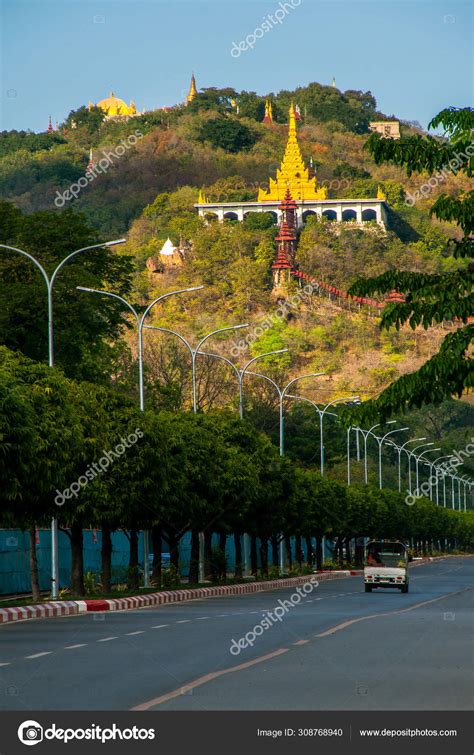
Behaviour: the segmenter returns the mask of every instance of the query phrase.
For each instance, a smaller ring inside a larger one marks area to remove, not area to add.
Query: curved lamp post
[[[431,448],[424,451],[418,456],[415,456],[416,472],[416,489],[418,492],[419,488],[419,464],[420,460],[424,458],[426,454],[432,452],[441,450],[440,446],[435,448]]]
[[[225,327],[212,331],[201,339],[195,349],[187,339],[176,331],[167,328],[152,326],[144,326],[148,329],[167,333],[176,336],[187,348],[191,356],[192,364],[192,377],[193,399],[193,411],[197,414],[197,396],[196,373],[196,359],[198,354],[207,355],[206,352],[200,351],[201,347],[210,337],[220,333],[243,328],[248,327],[248,324],[240,324],[238,325]],[[222,360],[231,365],[236,371],[237,369],[230,360],[222,356]],[[220,357],[220,355],[215,355],[209,355],[215,357]]]
[[[134,306],[123,297],[117,294],[105,291],[79,286],[77,289],[85,292],[98,294],[119,300],[122,303],[131,311],[135,319],[137,327],[138,349],[139,383],[139,399],[140,411],[144,412],[144,386],[143,363],[143,331],[145,319],[151,310],[156,304],[165,299],[177,294],[191,292],[202,289],[204,286],[190,287],[181,289],[161,295],[152,301],[146,308],[142,315],[138,313]],[[149,551],[149,531],[144,529],[144,586],[149,588],[150,584],[149,561],[148,557]]]
[[[357,429],[362,433],[364,440],[364,479],[366,486],[368,483],[368,464],[367,447],[367,443],[369,435],[377,439],[373,432],[376,428],[381,426],[381,424],[377,423],[367,430],[363,430],[361,427]],[[396,424],[396,420],[392,420],[385,423],[388,425]]]
[[[297,382],[304,379],[321,376],[327,373],[322,372],[306,374],[293,379],[282,389],[278,385],[275,381],[267,376],[260,373],[248,372],[248,374],[266,379],[269,382],[276,388],[279,396],[279,429],[280,441],[279,445],[280,451],[280,456],[284,456],[284,429],[283,406],[283,402],[289,388]]]
[[[105,247],[111,247],[123,243],[125,243],[126,239],[119,239],[100,244],[96,244],[83,247],[72,252],[63,259],[56,267],[50,277],[43,265],[31,254],[19,248],[3,244],[0,244],[0,248],[17,253],[29,259],[40,271],[46,284],[47,292],[48,320],[48,361],[49,367],[54,367],[54,323],[53,300],[53,290],[55,281],[58,273],[65,264],[77,255],[81,253]],[[58,533],[57,518],[52,518],[51,525],[51,592],[53,598],[57,598],[59,587]]]
[[[401,455],[404,450],[407,454],[410,453],[406,451],[406,446],[411,443],[422,441],[426,441],[426,437],[421,437],[419,438],[411,439],[407,441],[401,446],[396,445],[393,441],[386,445],[392,445],[396,450],[398,454],[398,489],[401,493]]]
[[[86,292],[99,294],[116,299],[123,303],[132,313],[135,319],[137,325],[138,347],[139,383],[140,410],[144,412],[144,390],[143,367],[143,328],[149,326],[144,326],[144,322],[146,317],[154,306],[159,302],[174,295],[201,290],[204,286],[189,287],[170,292],[162,295],[153,300],[147,307],[141,316],[133,305],[120,295],[113,293],[80,286],[76,289]]]
[[[408,458],[409,485],[409,489],[410,495],[412,492],[412,485],[411,464],[411,460],[414,456],[416,459],[416,451],[421,448],[429,447],[434,445],[434,442],[429,442],[421,444],[414,449],[410,451],[406,451]]]

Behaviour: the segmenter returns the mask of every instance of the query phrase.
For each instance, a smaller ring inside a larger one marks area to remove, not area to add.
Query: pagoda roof
[[[291,270],[292,266],[288,259],[288,258],[284,249],[279,249],[275,260],[272,266],[272,269],[287,269]]]

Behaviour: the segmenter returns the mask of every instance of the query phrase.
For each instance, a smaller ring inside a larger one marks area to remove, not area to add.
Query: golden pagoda
[[[190,87],[188,94],[186,98],[186,105],[193,101],[197,94],[198,94],[195,77],[193,72],[191,80]]]
[[[289,127],[288,140],[284,157],[275,179],[270,178],[269,191],[259,190],[258,198],[259,202],[283,200],[288,189],[291,193],[293,199],[297,201],[314,200],[322,200],[327,198],[327,191],[326,186],[318,189],[316,177],[310,178],[309,171],[305,166],[298,142],[296,130],[296,115],[294,105],[292,101],[289,112]]]
[[[126,118],[135,116],[139,114],[133,101],[128,106],[122,99],[115,97],[114,92],[110,92],[109,97],[98,102],[96,106],[102,110],[105,114],[105,119],[114,118]],[[90,101],[88,107],[89,111],[94,106]]]

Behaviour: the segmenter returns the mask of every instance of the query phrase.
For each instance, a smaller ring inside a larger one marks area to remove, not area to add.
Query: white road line
[[[86,646],[87,644],[88,643],[84,643],[82,644],[76,644],[69,646],[65,646],[64,649],[74,649]]]
[[[117,639],[119,637],[115,636],[110,636],[112,637],[103,638],[96,641],[98,642],[106,642]]]
[[[27,659],[34,659],[51,654],[52,654],[52,651],[46,651],[42,652],[26,656]]]
[[[175,622],[177,624],[188,623],[191,621],[189,620],[180,620]]]
[[[219,614],[221,615],[217,615],[217,617],[226,617],[230,615],[228,614]]]
[[[156,625],[151,627],[151,628],[156,629],[167,627],[170,626],[167,624],[164,624],[160,625]]]
[[[249,612],[249,614],[258,614],[262,612],[260,611],[253,611]]]
[[[209,616],[205,616],[203,617],[199,617],[195,620],[205,620],[210,618]]]
[[[131,633],[126,633],[127,636],[131,636],[138,635],[146,632],[144,631],[146,630],[138,630],[140,631],[129,632]]]
[[[4,663],[0,663],[0,667],[2,667],[7,666],[12,664],[9,662],[2,662]]]

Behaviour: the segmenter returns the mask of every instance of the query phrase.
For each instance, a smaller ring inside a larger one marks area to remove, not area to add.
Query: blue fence
[[[31,592],[29,560],[29,533],[18,530],[0,529],[0,595],[7,595]],[[112,583],[121,583],[126,581],[129,558],[129,540],[123,532],[113,532],[112,537]],[[49,529],[41,529],[38,533],[39,542],[36,547],[41,590],[49,590],[51,586],[51,533]],[[84,530],[84,572],[100,573],[101,565],[101,531]],[[61,530],[58,535],[59,565],[59,588],[70,586],[71,564],[71,550],[69,536]],[[183,576],[188,574],[191,546],[191,533],[187,531],[180,541],[179,554],[180,569]],[[228,537],[226,546],[227,568],[232,574],[235,564],[235,551],[233,537]],[[140,532],[139,541],[139,563],[143,568],[143,538]],[[326,543],[326,554],[331,558],[331,545]],[[213,539],[213,547],[217,547],[219,540],[216,534]],[[163,548],[166,553],[167,547],[164,543]]]

